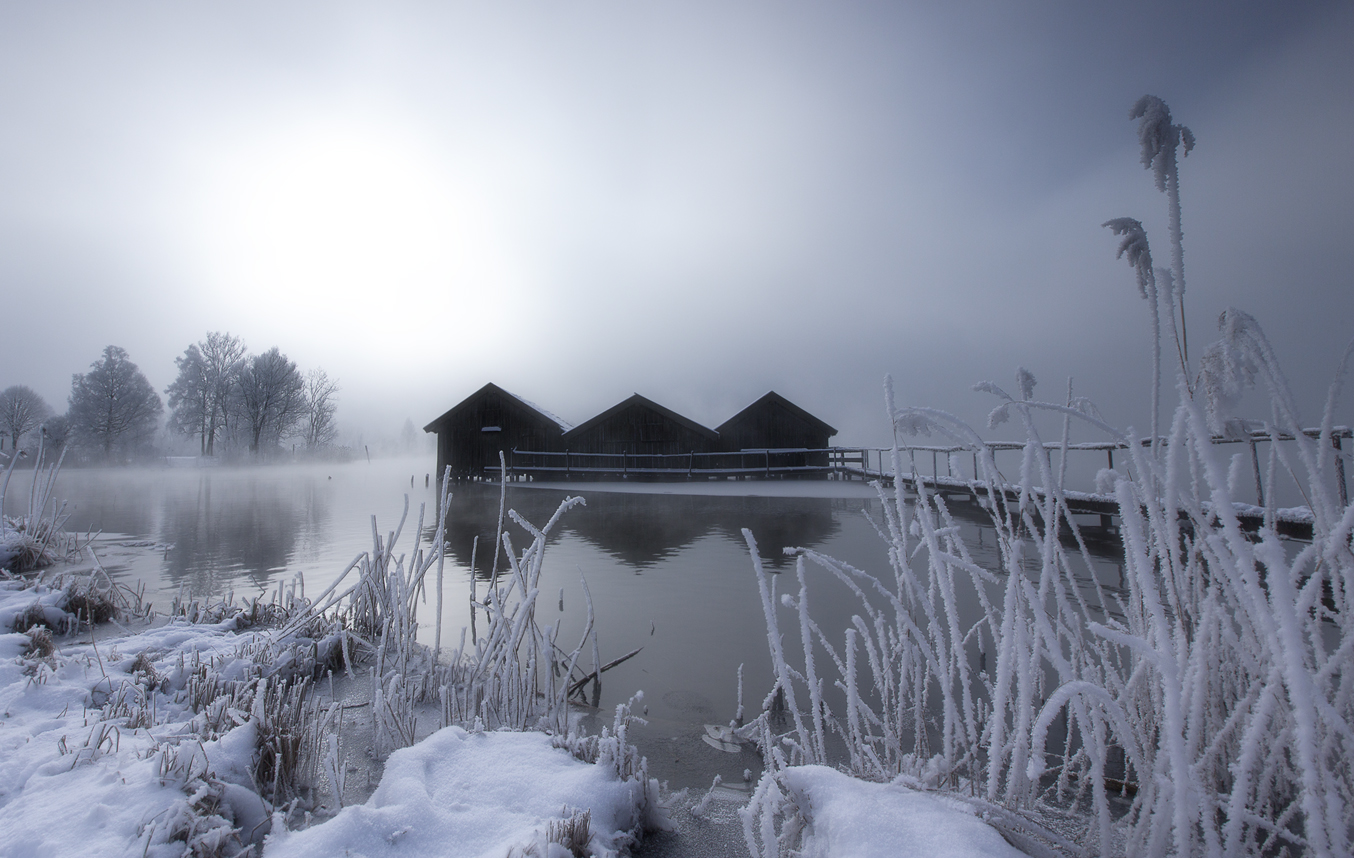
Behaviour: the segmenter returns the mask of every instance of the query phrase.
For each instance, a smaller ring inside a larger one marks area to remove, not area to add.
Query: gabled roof
[[[568,432],[573,428],[573,424],[569,423],[556,415],[517,395],[504,391],[508,395],[517,400],[530,409],[542,415],[558,426],[562,432]]]
[[[717,431],[723,433],[728,431],[731,426],[746,416],[753,410],[766,405],[774,404],[783,407],[799,418],[825,431],[829,437],[838,433],[836,429],[777,393],[772,390],[734,415],[718,427]]]
[[[583,434],[625,410],[636,406],[648,408],[660,414],[665,418],[682,426],[693,432],[707,437],[712,440],[718,440],[718,432],[693,421],[636,393],[612,407],[568,431],[565,437],[576,437]]]
[[[525,408],[537,414],[545,420],[558,426],[562,432],[567,432],[572,429],[572,425],[525,399],[501,388],[492,383],[488,383],[425,426],[424,431],[430,433],[436,433],[440,425],[449,419],[453,414],[474,401],[489,393],[496,393],[507,398],[514,400]]]

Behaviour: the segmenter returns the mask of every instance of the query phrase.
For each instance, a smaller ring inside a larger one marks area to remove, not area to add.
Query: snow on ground
[[[586,810],[591,815],[590,855],[611,856],[630,843],[630,834],[643,823],[637,810],[643,802],[643,785],[635,780],[620,781],[608,766],[580,762],[541,733],[472,732],[453,726],[442,729],[416,745],[392,753],[379,786],[366,804],[344,808],[335,818],[303,831],[270,835],[264,851],[265,858],[327,858],[334,855],[474,857],[537,854],[543,857],[571,854],[558,844],[545,845],[547,826]]]
[[[778,777],[805,820],[802,858],[874,858],[895,858],[913,855],[933,858],[1020,858],[1025,854],[1009,844],[996,830],[977,817],[973,807],[957,798],[936,792],[921,792],[898,783],[874,783],[861,781],[825,766],[803,766],[784,769]]]
[[[234,621],[212,625],[173,624],[132,634],[105,637],[96,643],[85,633],[80,640],[55,638],[56,650],[46,658],[28,652],[32,641],[27,634],[9,632],[16,618],[37,602],[54,622],[62,614],[56,606],[59,590],[21,589],[15,581],[0,586],[0,673],[0,832],[0,856],[180,856],[191,833],[220,829],[228,814],[238,826],[253,828],[268,819],[261,800],[248,784],[248,760],[253,748],[253,730],[242,726],[211,742],[196,743],[181,756],[179,738],[192,735],[193,712],[182,699],[186,676],[181,656],[217,657],[229,673],[242,638],[234,635]],[[214,821],[193,812],[185,784],[197,785],[208,768],[221,783],[214,796],[226,805]],[[127,717],[105,719],[99,707],[110,701],[128,703],[127,711],[144,711],[138,701],[152,701],[153,725],[132,724]],[[152,690],[149,668],[166,681],[167,694]],[[184,772],[190,758],[195,760],[196,772]]]
[[[180,620],[131,631],[112,623],[74,636],[53,636],[54,649],[45,655],[29,634],[9,631],[26,615],[59,627],[76,619],[63,611],[61,590],[0,582],[0,728],[0,856],[146,856],[174,858],[188,853],[231,856],[250,844],[263,847],[266,858],[313,855],[507,855],[513,846],[522,855],[557,856],[561,847],[541,845],[547,830],[581,810],[590,810],[589,854],[608,856],[627,846],[641,825],[657,821],[645,804],[657,786],[637,779],[621,780],[605,754],[598,765],[581,762],[542,733],[470,733],[452,726],[390,756],[379,786],[366,804],[350,807],[302,832],[285,832],[251,775],[257,754],[257,715],[247,704],[215,713],[225,724],[213,731],[188,702],[193,664],[210,663],[223,681],[258,677],[257,653],[268,650],[268,631],[237,631],[237,620],[197,625]]]

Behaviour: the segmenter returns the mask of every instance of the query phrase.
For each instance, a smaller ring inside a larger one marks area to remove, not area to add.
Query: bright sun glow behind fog
[[[417,314],[424,319],[481,312],[512,280],[481,195],[444,169],[443,163],[421,140],[371,125],[315,123],[267,134],[218,150],[206,182],[200,229],[208,259],[224,291],[245,299],[244,305],[268,307],[293,324],[302,319],[333,335],[348,336],[372,332],[373,314]]]

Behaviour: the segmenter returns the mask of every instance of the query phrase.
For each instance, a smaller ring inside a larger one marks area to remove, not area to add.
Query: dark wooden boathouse
[[[616,455],[624,454],[651,456],[710,452],[720,449],[720,436],[718,432],[696,423],[638,394],[634,395],[565,433],[561,441],[563,447],[571,452]]]
[[[499,465],[499,452],[508,453],[514,449],[553,451],[562,449],[560,439],[572,426],[530,402],[490,382],[424,427],[424,431],[437,434],[437,474],[443,474],[450,465],[454,479],[478,478]]]
[[[831,437],[837,433],[836,429],[772,390],[717,427],[725,451],[735,451],[758,449],[770,449],[789,453],[800,451],[804,466],[826,466],[828,462],[827,448]]]
[[[504,453],[511,479],[710,479],[772,477],[826,477],[831,466],[828,441],[837,430],[773,391],[768,393],[725,422],[718,430],[708,428],[637,393],[575,427],[535,405],[490,383],[424,427],[438,436],[438,474],[449,466],[455,480],[491,478],[499,467],[499,452]]]

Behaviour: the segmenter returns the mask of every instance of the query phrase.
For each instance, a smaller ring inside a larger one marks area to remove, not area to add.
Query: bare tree
[[[201,455],[214,455],[216,441],[225,433],[231,417],[230,406],[234,386],[244,363],[245,345],[240,339],[227,333],[211,332],[203,341],[189,346],[182,355],[174,360],[180,371],[175,381],[166,391],[171,411],[170,427],[184,434],[199,436]]]
[[[123,349],[110,345],[104,349],[103,356],[92,364],[89,373],[73,375],[68,414],[72,434],[78,442],[108,458],[115,449],[129,450],[148,442],[153,436],[163,409],[161,401],[154,389]]]
[[[22,436],[36,427],[53,412],[38,393],[24,385],[14,385],[0,392],[0,431],[10,439],[11,449],[17,450]]]
[[[242,340],[227,333],[211,332],[198,346],[203,362],[203,382],[208,392],[206,409],[207,417],[205,430],[206,442],[205,455],[214,455],[215,440],[227,430],[232,395],[245,363],[246,347]]]
[[[303,423],[305,442],[308,449],[318,449],[332,445],[337,436],[337,427],[334,419],[337,407],[336,395],[340,389],[336,380],[330,380],[323,369],[317,368],[306,374],[304,390],[306,413]]]
[[[275,347],[246,361],[237,381],[238,398],[241,414],[249,433],[249,450],[257,455],[265,444],[275,444],[288,434],[306,414],[305,384],[294,363]]]

